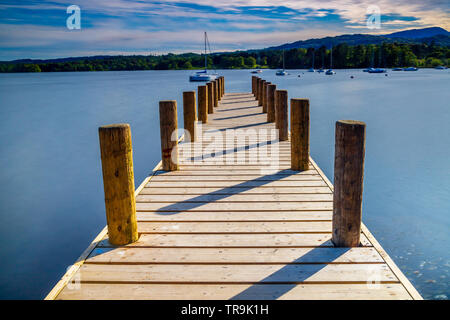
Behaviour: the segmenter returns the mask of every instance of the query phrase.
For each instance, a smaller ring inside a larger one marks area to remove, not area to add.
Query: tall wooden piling
[[[205,85],[203,86],[198,86],[198,114],[199,120],[203,123],[207,123],[208,115],[208,93],[207,86]]]
[[[275,101],[276,127],[279,131],[279,140],[284,141],[288,140],[288,94],[287,90],[275,90]]]
[[[195,91],[188,91],[183,93],[183,107],[184,127],[185,131],[188,131],[190,136],[190,142],[196,142],[196,127],[197,116],[196,109],[196,100]]]
[[[365,141],[365,128],[366,126],[364,122],[349,120],[341,120],[336,122],[335,145],[334,188],[333,201],[332,236],[332,240],[336,247],[354,247],[359,246],[360,242],[362,211],[363,179],[364,169]]]
[[[267,81],[263,81],[262,96],[263,104],[262,102],[263,108],[263,113],[267,113],[267,86],[271,83]]]
[[[310,124],[309,99],[291,99],[290,112],[291,146],[291,166],[292,170],[304,171],[309,169],[309,152]]]
[[[214,102],[215,102],[213,86],[212,82],[208,82],[207,84],[208,94],[208,112],[209,114],[213,114],[214,112]]]
[[[170,100],[166,101],[159,101],[160,126],[161,144],[162,162],[162,166],[163,170],[168,171],[173,171],[178,170],[178,138],[175,136],[173,140],[172,139],[173,134],[177,135],[177,131],[178,127],[177,122],[177,104],[175,100]]]
[[[269,84],[267,87],[267,122],[275,122],[275,97],[276,85],[272,84]]]
[[[116,124],[112,125],[99,127],[99,135],[101,154],[106,215],[107,221],[109,242],[114,245],[125,245],[137,241],[138,239],[135,198],[134,193],[134,176],[132,151],[131,132],[129,124]]]

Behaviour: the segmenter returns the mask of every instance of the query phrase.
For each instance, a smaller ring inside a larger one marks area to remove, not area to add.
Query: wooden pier
[[[338,247],[332,242],[333,186],[318,166],[309,156],[309,147],[295,152],[296,162],[301,166],[306,153],[306,169],[301,171],[292,170],[291,137],[283,141],[274,140],[269,131],[284,123],[275,121],[273,102],[258,99],[258,85],[254,79],[252,93],[224,93],[223,78],[215,85],[219,100],[217,107],[209,106],[207,101],[199,101],[199,120],[208,121],[199,128],[195,139],[203,139],[200,152],[185,155],[186,147],[179,143],[178,168],[162,172],[162,163],[158,164],[150,175],[135,192],[138,240],[124,245],[111,245],[106,227],[97,237],[49,294],[46,299],[306,299],[422,299],[419,294],[390,258],[366,227],[362,224],[357,246]],[[234,138],[226,137],[223,144],[211,139],[231,129],[244,129],[260,133],[236,147]],[[249,160],[252,155],[269,153],[268,158],[272,159],[271,148],[277,146],[278,165],[276,169],[271,162]],[[206,88],[199,88],[199,98],[208,100]],[[275,95],[270,83],[266,83],[269,100]],[[301,126],[303,139],[308,130]],[[226,161],[228,157],[235,156],[234,161]],[[296,117],[298,122],[307,118]]]

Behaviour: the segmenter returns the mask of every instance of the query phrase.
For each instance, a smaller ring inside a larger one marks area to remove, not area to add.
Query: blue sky
[[[280,1],[250,0],[209,1],[205,0],[152,1],[140,0],[58,0],[48,1],[26,0],[18,1],[0,0],[0,60],[9,60],[23,58],[49,58],[106,54],[158,54],[170,52],[199,52],[202,48],[203,31],[207,30],[213,50],[222,51],[259,48],[300,40],[351,33],[361,33],[382,34],[406,29],[438,26],[450,30],[450,0],[389,0],[375,1],[353,0]],[[67,30],[66,19],[70,16],[65,12],[69,5],[78,5],[81,9],[81,30]],[[381,13],[381,29],[366,28],[367,8],[372,5],[379,6]]]

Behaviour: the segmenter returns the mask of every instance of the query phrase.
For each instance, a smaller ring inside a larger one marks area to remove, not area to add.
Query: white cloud
[[[299,40],[357,32],[362,33],[387,33],[408,27],[440,26],[450,30],[449,7],[448,1],[432,0],[425,3],[421,0],[381,0],[377,1],[355,0],[318,0],[314,1],[300,0],[239,0],[217,1],[213,3],[209,0],[176,0],[176,2],[162,0],[158,3],[147,1],[103,0],[76,0],[76,4],[81,7],[83,13],[96,13],[110,18],[99,18],[92,21],[93,27],[83,28],[79,31],[68,31],[63,24],[59,27],[53,27],[30,24],[22,25],[8,24],[6,19],[0,26],[0,46],[4,56],[11,56],[11,52],[20,52],[19,47],[29,48],[23,51],[20,57],[26,57],[32,54],[41,54],[45,57],[87,54],[94,52],[172,52],[201,51],[202,31],[207,30],[214,48],[221,51],[238,49],[261,48]],[[418,21],[405,21],[400,19],[382,22],[382,29],[370,30],[366,28],[366,10],[369,5],[378,5],[383,15],[394,15],[417,17]],[[296,15],[289,11],[282,15],[253,14],[242,8],[249,6],[261,7],[261,11],[270,11],[272,6],[282,6],[303,13]],[[48,3],[44,1],[25,7],[37,10],[61,9],[62,15],[66,15],[64,8],[69,4],[66,0],[53,0]],[[198,7],[184,7],[175,3],[196,4],[215,8],[213,13]],[[342,18],[343,22],[330,21],[326,18],[330,10]],[[0,5],[0,10],[12,9],[12,5]],[[150,19],[148,24],[143,23],[146,18]]]

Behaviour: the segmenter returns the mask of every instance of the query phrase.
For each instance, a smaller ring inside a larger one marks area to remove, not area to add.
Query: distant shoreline
[[[127,70],[77,70],[63,71],[65,70],[57,71],[39,71],[35,72],[31,71],[4,72],[0,72],[0,74],[14,74],[37,73],[78,73],[76,72],[85,73],[90,73],[111,72],[134,71],[138,72],[147,71],[191,71],[195,72],[205,70],[203,69],[163,69],[157,70],[153,69],[137,70]],[[227,69],[219,68],[217,69],[212,69],[216,71],[221,70],[258,70],[256,69],[272,71],[278,70],[283,68],[231,68]],[[368,67],[361,68],[357,68],[331,68],[334,70],[362,70]],[[293,70],[303,70],[308,73],[309,68],[285,68],[286,71]],[[388,71],[392,71],[393,68],[408,68],[406,67],[393,67],[385,68],[379,67]],[[435,67],[418,67],[418,69],[435,69]],[[315,72],[321,68],[314,68]],[[326,72],[329,68],[323,68]]]
[[[298,48],[283,50],[240,51],[235,52],[211,54],[207,56],[200,54],[189,53],[185,54],[170,54],[159,56],[100,56],[42,60],[19,60],[7,62],[0,62],[0,73],[47,72],[106,71],[170,70],[201,70],[205,68],[205,59],[208,69],[279,69],[282,65],[286,69],[307,69],[322,66],[328,69],[332,59],[332,69],[359,69],[374,66],[386,69],[404,67],[432,68],[438,66],[448,66],[450,62],[450,46],[439,46],[432,44],[383,43],[378,45],[369,44],[363,45],[349,45],[342,43],[330,50],[323,46],[319,48]]]

